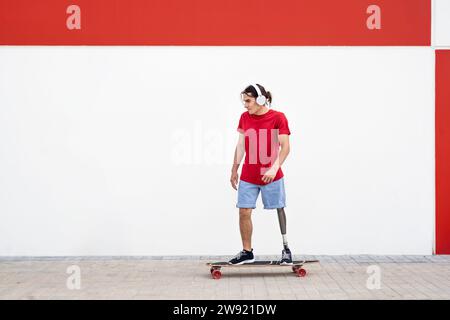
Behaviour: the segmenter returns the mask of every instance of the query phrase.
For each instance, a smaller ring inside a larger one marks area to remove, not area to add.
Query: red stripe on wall
[[[450,50],[436,50],[436,72],[435,79],[436,83],[435,94],[436,104],[435,109],[436,165],[436,254],[450,254],[450,89]]]
[[[0,0],[0,44],[5,45],[409,45],[426,46],[430,45],[431,31],[431,0],[229,0],[48,0]],[[69,29],[65,23],[70,14],[66,13],[67,6],[77,4],[81,10],[81,29]],[[378,5],[381,11],[381,29],[369,29],[366,22],[370,15],[366,11],[369,5]]]

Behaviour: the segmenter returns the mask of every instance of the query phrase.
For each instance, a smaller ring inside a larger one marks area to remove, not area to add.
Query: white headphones
[[[267,100],[265,96],[261,93],[260,89],[257,84],[252,84],[252,85],[255,89],[257,93],[257,95],[256,100],[257,104],[262,105],[266,104]]]

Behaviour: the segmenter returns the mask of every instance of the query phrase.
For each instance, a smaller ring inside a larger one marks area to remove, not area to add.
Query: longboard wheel
[[[211,271],[211,272],[213,279],[220,279],[222,274],[221,275],[221,271],[216,269],[214,270]]]
[[[298,277],[305,277],[306,275],[306,270],[302,268],[299,268],[296,272]]]
[[[298,272],[296,271],[300,268],[297,266],[293,266],[292,269],[293,272],[296,273]]]

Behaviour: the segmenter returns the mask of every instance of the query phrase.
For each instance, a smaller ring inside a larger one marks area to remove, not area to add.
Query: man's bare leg
[[[241,237],[242,238],[243,250],[238,253],[235,257],[228,261],[228,263],[233,265],[237,265],[254,262],[255,260],[252,247],[251,248],[252,226],[251,216],[252,208],[239,208],[239,222]]]
[[[251,217],[252,209],[250,208],[239,208],[239,219],[240,231],[244,250],[251,251],[252,249],[251,243],[252,231],[253,227],[252,226],[252,222]]]

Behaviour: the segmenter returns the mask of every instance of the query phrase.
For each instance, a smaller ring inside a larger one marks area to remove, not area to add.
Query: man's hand
[[[230,180],[232,186],[236,191],[237,189],[237,187],[236,186],[238,182],[238,178],[239,176],[237,172],[238,171],[232,171],[231,177]]]
[[[266,171],[262,178],[263,182],[268,183],[272,182],[275,177],[278,170],[278,166],[275,165],[270,168],[270,169]]]

